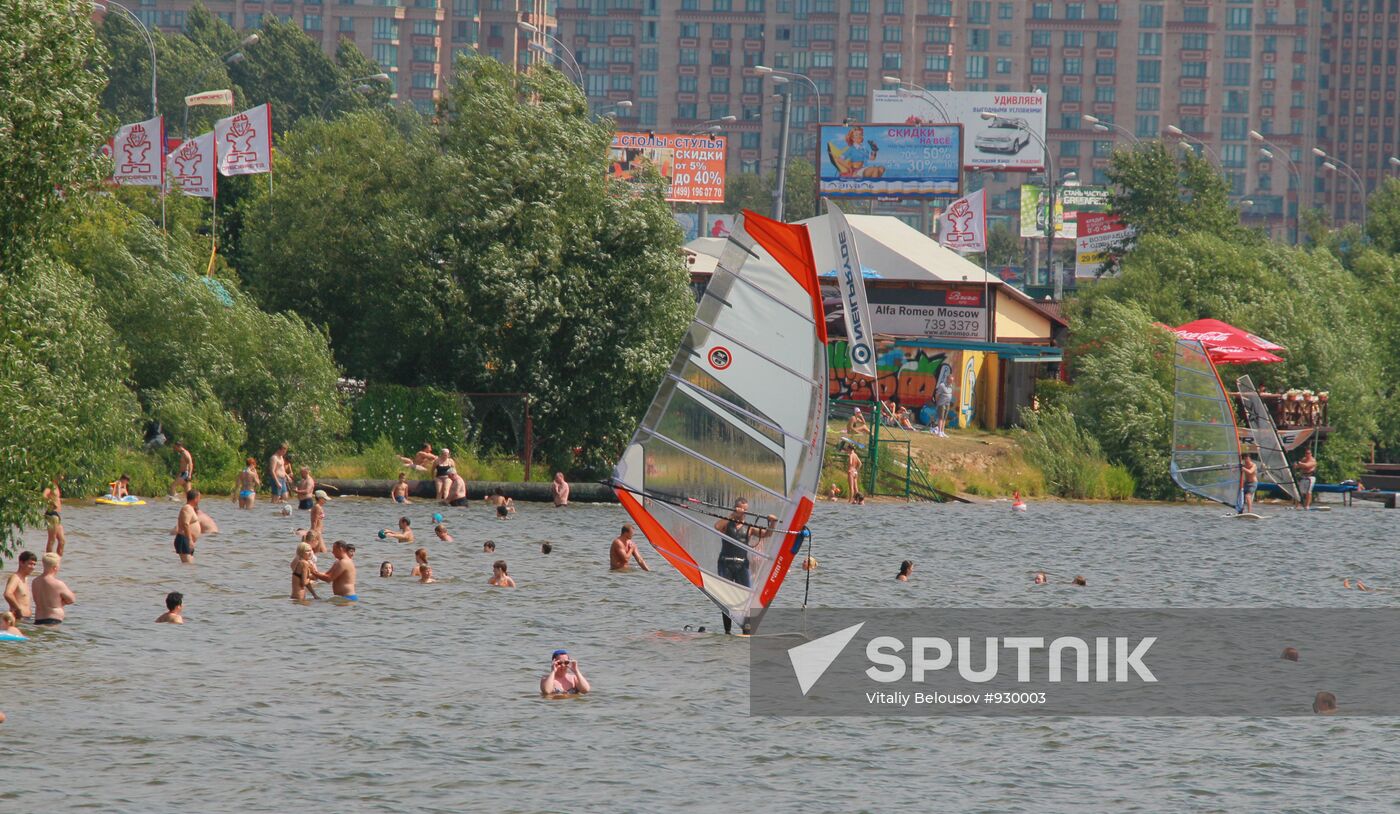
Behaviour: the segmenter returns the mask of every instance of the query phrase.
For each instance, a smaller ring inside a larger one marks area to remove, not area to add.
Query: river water
[[[439,584],[421,585],[408,576],[412,546],[375,539],[401,512],[387,500],[346,498],[330,505],[326,535],[359,544],[359,604],[297,606],[287,599],[296,517],[277,517],[266,503],[242,513],[220,499],[204,504],[224,530],[201,541],[195,566],[181,566],[169,543],[177,506],[163,501],[131,509],[73,505],[64,512],[70,547],[61,573],[79,597],[62,629],[33,629],[30,643],[0,645],[0,737],[8,746],[0,782],[0,811],[205,812],[369,811],[402,812],[910,811],[1375,811],[1400,801],[1400,720],[1383,718],[880,718],[784,719],[748,717],[746,640],[676,634],[686,624],[718,624],[713,607],[653,553],[654,573],[608,573],[607,544],[626,516],[615,506],[521,506],[518,517],[501,523],[480,506],[448,511],[455,543],[427,543]],[[1398,594],[1343,591],[1343,576],[1393,582],[1395,512],[1366,507],[1303,515],[1274,510],[1266,523],[1226,522],[1220,509],[1177,506],[1034,504],[1025,516],[991,505],[821,505],[811,523],[819,566],[811,581],[812,604],[837,607],[1126,607],[1391,606]],[[595,687],[590,697],[541,701],[536,688],[554,647],[568,647]],[[172,589],[186,596],[185,626],[152,625]],[[505,558],[520,587],[510,592],[485,585],[494,558]],[[421,537],[430,536],[431,504],[405,507]],[[803,574],[794,573],[777,603],[800,605]],[[917,564],[910,584],[891,579],[905,557]],[[1039,567],[1057,584],[1035,589],[1028,578]],[[404,576],[375,577],[385,558]],[[42,552],[43,532],[30,532],[27,547]],[[1075,573],[1087,576],[1087,589],[1065,585]],[[481,553],[485,538],[498,542],[497,555]]]

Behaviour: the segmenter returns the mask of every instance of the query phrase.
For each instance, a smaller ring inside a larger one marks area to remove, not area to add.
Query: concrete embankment
[[[500,487],[505,496],[517,501],[552,502],[553,497],[551,483],[529,482],[468,481],[468,498],[477,502]],[[334,494],[373,497],[388,497],[396,481],[388,480],[348,479],[323,479],[318,483]],[[590,482],[576,482],[570,484],[570,502],[617,502],[617,498],[610,488],[600,483]],[[409,497],[432,500],[435,496],[435,483],[431,480],[408,480]]]

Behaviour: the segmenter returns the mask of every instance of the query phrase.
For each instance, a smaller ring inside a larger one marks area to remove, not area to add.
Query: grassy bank
[[[903,493],[904,442],[908,440],[910,456],[927,475],[930,484],[941,491],[992,498],[1009,497],[1016,491],[1027,497],[1054,496],[1083,499],[1122,499],[1132,496],[1131,477],[1124,483],[1121,471],[1099,457],[1059,455],[1056,449],[1041,449],[1040,440],[1017,431],[949,430],[946,439],[928,433],[881,427],[882,455],[880,494]],[[828,453],[822,476],[823,491],[835,482],[846,493],[845,454],[836,452],[846,429],[844,422],[832,421],[828,428]],[[1064,472],[1067,461],[1079,475],[1069,479]],[[868,444],[869,438],[863,436],[855,440]],[[899,477],[892,476],[891,469],[899,470]]]

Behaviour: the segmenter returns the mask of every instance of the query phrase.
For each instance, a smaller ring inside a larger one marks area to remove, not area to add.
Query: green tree
[[[816,169],[812,162],[804,158],[791,158],[788,163],[787,173],[784,182],[784,221],[793,222],[813,217],[817,214],[816,190],[817,186]],[[776,172],[772,172],[769,186],[769,190],[777,190]]]
[[[746,209],[768,215],[772,212],[772,193],[771,188],[762,177],[754,173],[739,173],[730,175],[726,179],[725,203],[722,208],[727,213],[737,214]]]
[[[102,163],[95,152],[102,139],[96,97],[102,86],[103,53],[94,38],[87,3],[76,0],[8,0],[0,5],[0,203],[0,277],[18,273],[52,232],[55,214],[64,206],[65,195],[55,194],[58,189],[70,195],[98,179]]]
[[[1178,235],[1193,231],[1207,232],[1240,240],[1258,241],[1258,235],[1240,226],[1239,212],[1229,202],[1229,184],[1212,163],[1192,151],[1178,157],[1161,142],[1143,143],[1133,150],[1114,151],[1107,174],[1114,188],[1111,198],[1111,209],[1141,234]]]
[[[1025,258],[1020,239],[1016,229],[1008,224],[998,224],[989,229],[987,239],[987,262],[991,267],[1008,266],[1023,266]]]
[[[273,307],[289,307],[326,324],[347,372],[379,382],[434,386],[451,391],[530,392],[539,448],[552,465],[576,469],[571,450],[582,447],[585,467],[600,470],[618,453],[667,364],[693,305],[679,249],[680,235],[656,185],[638,188],[610,182],[605,175],[611,126],[593,121],[577,88],[552,68],[517,74],[491,58],[460,59],[434,128],[414,130],[380,112],[355,114],[331,123],[304,123],[285,140],[278,186],[270,196],[259,189],[248,207],[248,261],[241,268],[251,286]],[[289,274],[303,284],[285,286]]]
[[[1369,200],[1368,218],[1365,231],[1377,249],[1392,255],[1400,254],[1400,179],[1392,177],[1385,179],[1382,184],[1371,196]]]

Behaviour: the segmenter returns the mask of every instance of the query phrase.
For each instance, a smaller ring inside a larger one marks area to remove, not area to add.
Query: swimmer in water
[[[635,559],[639,568],[644,571],[650,571],[633,539],[633,529],[630,524],[626,524],[621,527],[620,535],[612,541],[610,548],[610,570],[615,571],[628,570],[629,560]]]
[[[1355,580],[1354,589],[1365,592],[1373,590],[1366,586],[1359,578]],[[1353,586],[1349,578],[1344,578],[1342,584],[1344,589],[1351,589]]]
[[[201,495],[198,490],[190,489],[186,494],[186,504],[180,509],[174,534],[174,548],[181,562],[185,564],[193,564],[195,547],[202,530],[198,512],[198,508]]]
[[[508,568],[506,560],[498,560],[493,563],[493,575],[488,581],[489,585],[500,587],[512,588],[516,587],[515,581],[507,573]]]
[[[588,681],[582,674],[577,661],[572,660],[565,649],[560,649],[553,652],[550,670],[540,681],[540,694],[545,697],[560,695],[585,694],[591,691],[591,686]]]
[[[53,552],[63,556],[66,544],[66,536],[62,523],[62,490],[60,486],[61,476],[51,480],[51,485],[43,490],[42,496],[46,504],[44,515],[47,532],[45,552]]]
[[[495,507],[497,519],[503,520],[507,519],[509,515],[515,512],[513,499],[505,496],[502,487],[496,487],[493,494],[487,498],[487,501]]]
[[[122,474],[119,479],[111,484],[111,494],[114,499],[120,500],[129,496],[130,494],[129,488],[130,478],[128,474]]]
[[[415,556],[415,563],[411,572],[411,576],[421,576],[422,570],[428,566],[428,553],[426,548],[419,548],[414,552]]]
[[[16,625],[16,616],[10,611],[7,610],[0,613],[0,634],[25,638],[22,632]]]
[[[554,507],[563,507],[568,505],[570,493],[570,486],[566,480],[563,472],[556,472],[551,487],[552,498]]]
[[[1033,584],[1038,585],[1042,585],[1047,584],[1048,580],[1047,574],[1043,571],[1039,571],[1034,574],[1033,580]]]
[[[401,517],[398,522],[399,531],[395,532],[385,528],[381,532],[381,538],[387,538],[410,544],[414,542],[414,537],[409,518],[405,517]]]
[[[296,485],[296,492],[298,499],[298,510],[311,510],[315,504],[316,481],[312,476],[309,467],[302,466],[300,470],[300,478]]]
[[[249,456],[246,460],[246,465],[236,478],[237,504],[240,509],[251,510],[254,506],[257,490],[261,484],[260,477],[256,469],[256,460]]]
[[[454,538],[449,534],[444,524],[439,523],[434,528],[434,532],[438,540],[445,542],[454,542]]]
[[[183,624],[183,595],[179,592],[168,592],[165,602],[166,602],[167,611],[159,616],[154,622],[158,623]]]
[[[809,555],[804,559],[802,567],[804,571],[812,571],[819,565],[819,561],[815,558]]]
[[[355,589],[356,567],[353,561],[356,550],[356,545],[338,540],[333,543],[332,552],[336,559],[330,570],[324,574],[318,574],[316,578],[332,583],[333,594],[343,599],[351,602],[359,600]]]
[[[467,483],[456,471],[449,473],[448,478],[449,483],[446,498],[448,505],[455,507],[462,507],[468,505],[468,496]]]
[[[390,496],[396,503],[408,505],[411,501],[408,498],[408,490],[407,473],[400,473],[397,481],[391,490]]]
[[[553,549],[552,544],[546,541],[541,543],[541,553],[547,555],[551,553]]]
[[[436,582],[432,575],[432,570],[430,566],[425,565],[421,567],[419,583],[422,584],[431,584]]]
[[[914,565],[911,560],[904,560],[901,564],[896,579],[902,582],[908,582],[911,574],[914,568]]]
[[[389,561],[383,561],[379,571],[379,576],[382,578],[389,578],[393,576],[394,568],[393,564]]]
[[[448,489],[450,481],[450,475],[456,472],[455,461],[451,456],[449,448],[444,447],[439,455],[435,457],[433,464],[436,490],[436,499],[441,502],[446,502]]]
[[[1087,586],[1087,582],[1085,577],[1081,575],[1077,575],[1072,579],[1072,584],[1076,586]]]
[[[314,589],[314,583],[316,579],[321,579],[325,576],[316,570],[315,563],[315,556],[311,546],[304,541],[298,544],[294,559],[291,564],[292,582],[290,598],[297,601],[305,601],[308,591],[313,599],[320,599]]]
[[[496,550],[496,545],[494,541],[488,540],[483,543],[482,549],[483,553],[494,553]]]

